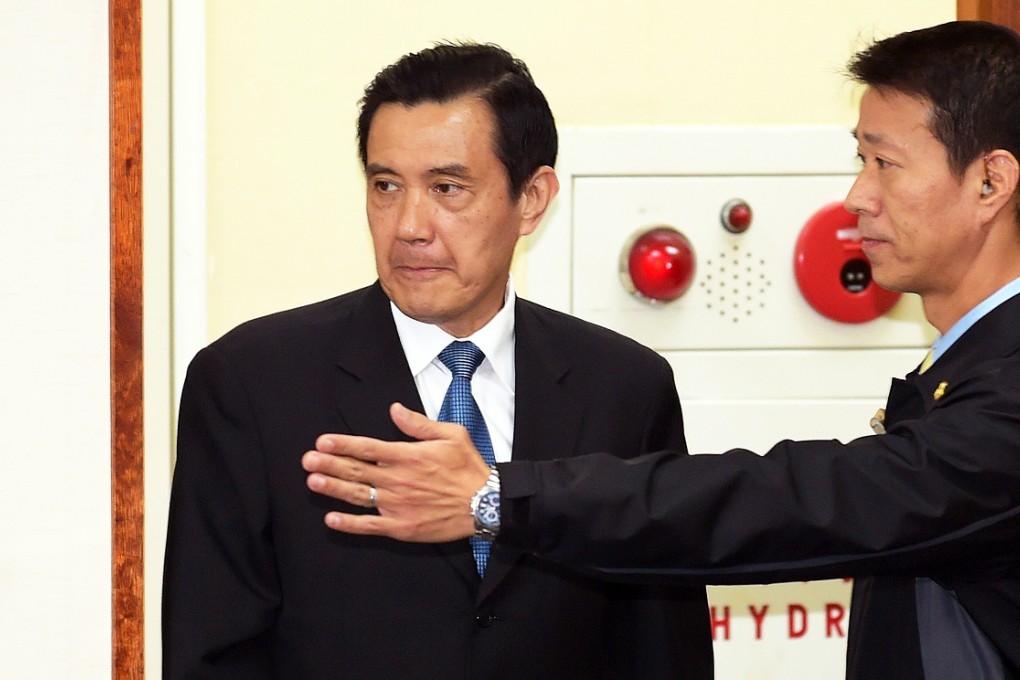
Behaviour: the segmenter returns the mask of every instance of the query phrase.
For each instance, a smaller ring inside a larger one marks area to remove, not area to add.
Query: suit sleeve
[[[639,678],[651,680],[667,679],[706,680],[713,678],[713,655],[707,598],[704,587],[669,584],[644,585],[617,583],[609,586],[610,608],[606,621],[609,652],[607,657],[613,665],[610,677],[622,679]],[[649,397],[644,423],[642,451],[671,450],[684,456],[687,451],[680,404],[671,371],[663,360],[659,380],[649,381]]]
[[[270,650],[264,639],[273,625],[280,600],[280,590],[275,567],[263,457],[256,419],[240,380],[227,361],[211,347],[201,351],[190,366],[182,395],[177,444],[177,460],[173,478],[163,588],[163,677],[172,680],[191,678],[271,678]]]
[[[835,441],[780,442],[763,457],[742,449],[716,455],[677,456],[665,451],[626,461],[602,453],[548,462],[521,462],[500,466],[505,517],[499,539],[558,561],[643,577],[656,575],[712,583],[750,583],[886,573],[968,579],[991,578],[1017,566],[1015,548],[1020,537],[1020,380],[1014,363],[1010,370],[989,371],[954,386],[929,413],[896,423],[886,435],[864,437],[845,444]]]

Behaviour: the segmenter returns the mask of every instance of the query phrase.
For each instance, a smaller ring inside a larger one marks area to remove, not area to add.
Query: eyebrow
[[[471,179],[471,173],[468,167],[461,163],[451,163],[431,168],[427,172],[428,175],[433,176],[446,175],[464,179]],[[379,174],[399,174],[390,167],[375,163],[368,163],[365,168],[366,175],[371,176]]]
[[[464,179],[467,179],[471,177],[471,173],[466,165],[459,163],[452,163],[432,168],[428,172],[429,175],[448,175]]]
[[[871,133],[863,133],[863,140],[871,144],[876,145],[882,144],[886,142],[886,138],[884,136]],[[853,128],[850,133],[854,139],[859,141],[862,137],[858,135],[858,128]]]
[[[366,175],[387,174],[397,174],[392,169],[382,165],[374,163],[368,163],[365,167],[365,171]]]

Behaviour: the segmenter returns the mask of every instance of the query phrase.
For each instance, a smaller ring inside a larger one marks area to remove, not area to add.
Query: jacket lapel
[[[902,407],[908,399],[919,400],[908,408],[897,408],[898,413],[907,413],[907,415],[898,415],[896,419],[901,420],[907,417],[918,417],[938,407],[945,397],[974,370],[988,370],[982,364],[1014,355],[1020,350],[1020,325],[1015,324],[1020,312],[1020,294],[1004,302],[980,319],[970,328],[924,373],[912,372],[903,380],[895,380],[889,398],[888,413],[893,414],[893,400],[901,402],[898,406]]]
[[[396,401],[418,412],[425,411],[404,354],[393,320],[388,299],[377,281],[354,306],[348,319],[343,322],[344,332],[339,333],[335,398],[340,418],[348,432],[393,441],[410,440],[392,422],[389,416],[389,405]],[[477,583],[479,578],[467,540],[435,545],[438,552],[446,557],[467,581]]]
[[[388,299],[377,282],[365,291],[365,295],[352,307],[349,319],[343,321],[344,330],[339,333],[337,346],[339,375],[336,384],[336,398],[341,418],[350,432],[390,440],[408,440],[389,419],[389,405],[397,400],[410,408],[422,411],[422,405],[394,325]]]
[[[512,456],[513,460],[537,460],[557,458],[575,454],[583,412],[581,402],[562,384],[573,363],[568,354],[559,348],[569,345],[533,303],[518,299],[515,311],[515,411]],[[493,548],[488,567],[479,592],[479,600],[493,591],[523,555],[522,551],[511,550],[497,543]]]

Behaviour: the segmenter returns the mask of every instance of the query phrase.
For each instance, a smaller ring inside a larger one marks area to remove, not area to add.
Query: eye
[[[375,190],[381,193],[390,193],[397,190],[397,185],[391,181],[379,179],[373,182],[373,186]]]
[[[433,190],[437,193],[443,195],[455,195],[462,190],[462,187],[456,184],[450,183],[439,183],[433,186]]]
[[[876,156],[873,159],[873,163],[880,169],[886,169],[892,164],[883,158]],[[858,161],[861,166],[865,166],[869,163],[863,153],[858,152],[856,156]]]

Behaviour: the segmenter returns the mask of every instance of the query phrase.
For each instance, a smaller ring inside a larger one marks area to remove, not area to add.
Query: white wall
[[[107,2],[100,0],[50,0],[46,2],[0,2],[0,324],[0,530],[5,538],[0,553],[0,676],[11,678],[109,678],[111,673],[111,523],[109,373],[109,191]]]
[[[207,313],[209,339],[252,316],[338,294],[374,279],[374,265],[364,217],[363,179],[355,156],[354,129],[357,99],[377,71],[400,56],[445,38],[498,42],[527,61],[561,125],[824,124],[851,126],[857,121],[854,92],[839,73],[852,53],[873,38],[953,19],[956,0],[857,0],[850,2],[727,0],[518,0],[514,2],[423,2],[407,0],[349,5],[331,0],[218,0],[206,3],[207,104],[208,296],[194,303]],[[519,279],[526,293],[526,271]]]
[[[171,472],[172,428],[173,419],[171,291],[170,166],[171,113],[170,106],[170,0],[145,0],[142,15],[143,141],[144,295],[145,433],[145,527],[144,550],[145,664],[147,678],[159,678],[161,657],[160,622],[161,584]]]

